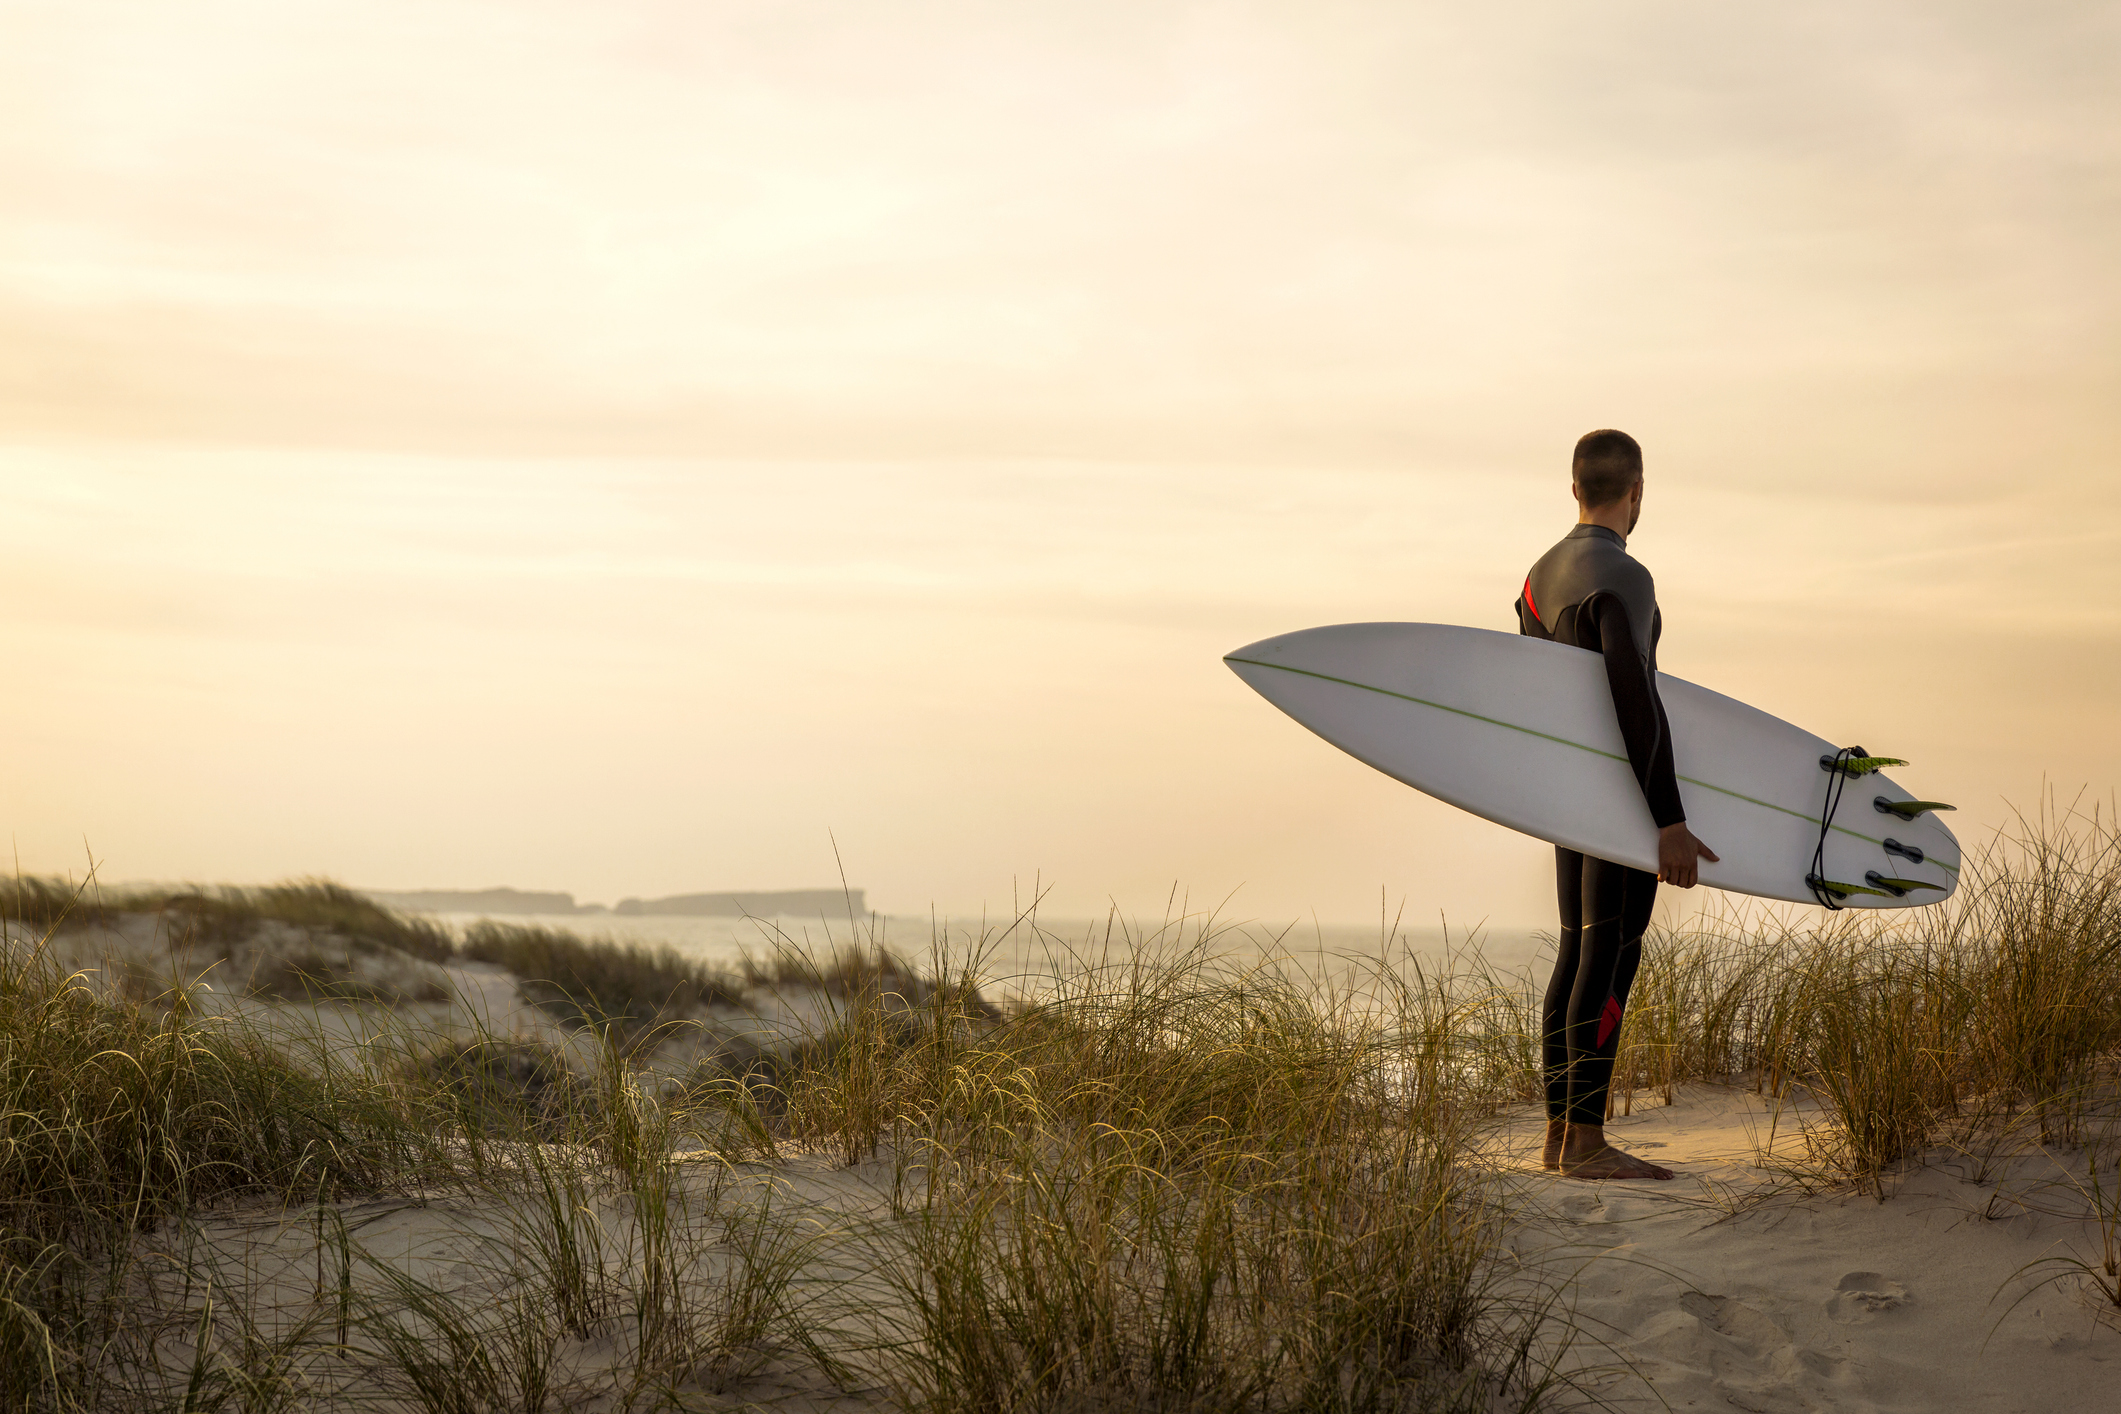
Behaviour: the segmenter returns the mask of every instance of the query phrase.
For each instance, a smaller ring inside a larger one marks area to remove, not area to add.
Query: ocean
[[[1382,966],[1400,972],[1463,969],[1475,955],[1496,972],[1539,971],[1552,960],[1552,940],[1527,933],[1475,933],[1400,926],[1387,938],[1384,926],[1249,923],[1213,924],[1196,914],[1176,921],[1125,919],[964,920],[874,915],[860,919],[806,917],[745,918],[661,915],[561,914],[524,915],[446,912],[425,914],[458,934],[477,921],[556,929],[587,938],[660,946],[734,970],[745,956],[766,960],[783,951],[821,958],[853,942],[880,942],[924,972],[934,971],[938,957],[953,976],[969,966],[979,986],[998,994],[1033,995],[1057,975],[1196,948],[1231,970],[1279,964],[1319,983],[1337,985],[1359,980]]]

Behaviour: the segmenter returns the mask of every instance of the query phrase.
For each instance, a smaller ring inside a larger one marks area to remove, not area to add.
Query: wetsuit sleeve
[[[1594,595],[1596,621],[1611,694],[1631,765],[1658,828],[1683,822],[1686,817],[1678,790],[1668,722],[1645,656],[1636,646],[1625,605],[1613,594]]]

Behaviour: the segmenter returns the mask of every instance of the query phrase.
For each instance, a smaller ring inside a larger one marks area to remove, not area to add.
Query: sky
[[[1541,927],[1551,909],[1550,851],[1393,783],[1299,730],[1230,676],[1220,654],[1274,632],[1362,618],[1507,627],[1524,569],[1573,522],[1566,456],[1583,430],[1622,426],[1646,446],[1646,514],[1630,548],[1658,576],[1665,670],[1916,764],[1898,776],[1976,841],[2044,797],[2110,802],[2121,771],[2121,361],[2121,6],[1947,3],[1053,3],[0,1],[0,663],[0,801],[20,869],[122,879],[336,877],[364,886],[566,888],[584,899],[851,882],[889,913],[975,915],[1047,887],[1053,912],[1159,912],[1171,891],[1239,918]]]

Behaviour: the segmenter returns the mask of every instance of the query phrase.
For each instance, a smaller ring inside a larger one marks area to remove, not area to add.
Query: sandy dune
[[[1523,1263],[1520,1291],[1554,1291],[1557,1315],[1577,1332],[1561,1363],[1586,1391],[1621,1408],[1780,1411],[2094,1410],[2112,1407],[2121,1379],[2121,1329],[2081,1298],[2079,1278],[2036,1288],[2024,1275],[2034,1263],[2065,1252],[2090,1257],[2099,1237],[2069,1179],[2083,1175],[2079,1155],[2021,1157],[1981,1184],[1970,1181],[1971,1161],[1945,1158],[1888,1185],[1888,1196],[1812,1191],[1755,1164],[1771,1114],[1750,1092],[1688,1086],[1669,1109],[1654,1103],[1611,1125],[1620,1141],[1681,1171],[1673,1183],[1579,1183],[1537,1171],[1537,1115],[1529,1109],[1505,1117],[1487,1154],[1506,1186],[1513,1217],[1509,1245]],[[794,1295],[815,1322],[833,1327],[837,1312],[857,1312],[869,1331],[840,1328],[850,1340],[887,1338],[892,1298],[873,1272],[864,1233],[891,1214],[894,1171],[888,1158],[847,1168],[813,1155],[723,1169],[701,1156],[685,1165],[700,1211],[749,1212],[762,1201],[807,1249]],[[510,1254],[523,1243],[522,1218],[485,1205],[444,1200],[347,1205],[352,1237],[372,1256],[474,1303],[505,1296]],[[259,1210],[218,1215],[200,1231],[224,1272],[245,1272],[263,1306],[310,1311],[320,1289],[313,1217]],[[771,1352],[725,1392],[730,1399],[792,1409],[882,1407],[887,1391],[836,1389],[794,1351]],[[623,1320],[616,1336],[560,1342],[554,1374],[577,1388],[604,1383],[627,1356]],[[614,1264],[632,1260],[624,1198],[598,1205]],[[1793,1158],[1810,1114],[1782,1115],[1774,1155]],[[711,1243],[700,1253],[707,1278],[723,1259]]]
[[[1673,1182],[1573,1182],[1538,1169],[1541,1116],[1529,1106],[1502,1115],[1475,1160],[1494,1174],[1509,1216],[1517,1295],[1552,1298],[1555,1332],[1573,1332],[1558,1365],[1582,1390],[1621,1408],[1772,1411],[2095,1410],[2121,1406],[2121,1319],[2091,1298],[2085,1278],[2054,1259],[2099,1260],[2107,1240],[2085,1198],[2086,1150],[2025,1148],[2009,1157],[1949,1152],[1885,1183],[1885,1196],[1827,1188],[1804,1177],[1807,1136],[1822,1132],[1822,1116],[1801,1104],[1775,1109],[1750,1091],[1688,1085],[1669,1107],[1644,1094],[1608,1128],[1616,1142],[1678,1170]],[[815,1331],[848,1349],[896,1338],[897,1300],[877,1272],[875,1234],[892,1220],[895,1183],[908,1179],[888,1158],[847,1168],[818,1155],[795,1155],[729,1167],[699,1155],[678,1166],[693,1232],[686,1269],[703,1300],[726,1301],[743,1216],[765,1210],[791,1250],[789,1298]],[[394,1271],[425,1284],[479,1319],[504,1320],[541,1220],[529,1198],[349,1203],[338,1211],[359,1254],[349,1289],[385,1297]],[[318,1321],[339,1281],[320,1249],[316,1211],[251,1207],[203,1215],[169,1255],[168,1270],[206,1276],[269,1327]],[[551,1375],[573,1409],[601,1409],[630,1357],[642,1238],[626,1197],[606,1189],[585,1197],[609,1313],[594,1332],[556,1337]],[[339,1043],[363,1044],[379,1026],[489,1031],[571,1044],[564,1030],[518,995],[514,977],[488,966],[442,968],[452,1000],[384,1008],[299,1006],[301,1014]],[[857,1378],[835,1382],[783,1335],[767,1331],[732,1356],[721,1395],[788,1408],[883,1406],[889,1393]],[[714,1017],[663,1060],[674,1065],[726,1037],[772,1040],[822,1024],[831,999],[799,991]],[[381,1364],[335,1356],[314,1366],[317,1393],[376,1393]],[[149,956],[158,940],[124,933],[72,942],[84,967],[118,948]],[[2115,1134],[2093,1136],[2103,1175],[2112,1174]],[[267,1018],[291,1004],[247,1002],[243,1009]],[[337,1342],[333,1320],[314,1339]]]
[[[2081,1297],[2081,1277],[2034,1290],[2025,1269],[2057,1254],[2094,1255],[2099,1238],[2070,1179],[2084,1176],[2081,1155],[2021,1157],[1985,1184],[1972,1182],[1973,1160],[1944,1158],[1887,1186],[1888,1195],[1805,1192],[1754,1165],[1755,1143],[1768,1135],[1768,1106],[1748,1092],[1686,1086],[1671,1109],[1653,1105],[1608,1126],[1616,1141],[1679,1171],[1671,1183],[1585,1183],[1537,1174],[1538,1115],[1513,1116],[1507,1152],[1519,1165],[1512,1246],[1544,1276],[1571,1278],[1562,1299],[1584,1334],[1569,1363],[1579,1371],[1622,1365],[1589,1381],[1607,1397],[1645,1408],[1775,1411],[2094,1410],[2121,1406],[2121,1333]],[[1787,1110],[1776,1152],[1793,1151]]]

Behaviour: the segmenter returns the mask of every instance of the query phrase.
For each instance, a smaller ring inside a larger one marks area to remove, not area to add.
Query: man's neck
[[[1624,544],[1628,537],[1630,508],[1627,501],[1623,500],[1593,509],[1580,509],[1578,524],[1594,525],[1607,529],[1618,535]]]

